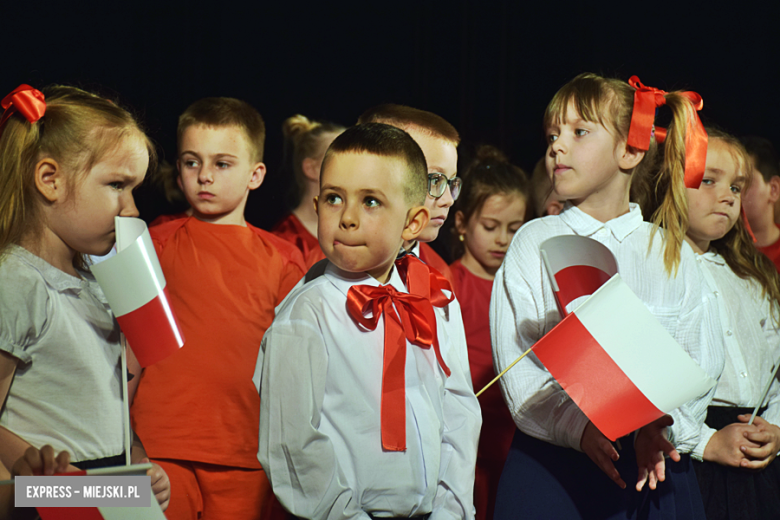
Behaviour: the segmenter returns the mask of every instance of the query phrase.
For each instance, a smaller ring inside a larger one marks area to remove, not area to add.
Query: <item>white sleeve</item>
[[[452,374],[445,379],[442,402],[443,434],[438,486],[432,509],[431,520],[444,519],[474,519],[473,495],[477,449],[482,420],[480,407],[472,387],[466,340],[459,303],[455,300],[449,307],[448,350],[442,354]]]
[[[698,268],[694,264],[687,272],[678,274],[686,281],[686,303],[677,321],[676,340],[697,364],[711,377],[716,380],[720,377],[725,361],[725,348],[723,342],[718,304],[713,292],[705,290],[706,286]],[[702,453],[706,443],[697,450],[702,433],[707,433],[703,428],[709,406],[716,390],[717,385],[705,394],[684,404],[670,413],[675,423],[669,428],[669,438],[679,453]]]
[[[538,247],[523,239],[523,228],[512,241],[504,261],[495,278],[491,298],[490,321],[494,366],[497,373],[503,370],[547,332],[547,321],[551,327],[560,320],[548,278],[542,265]],[[583,431],[588,422],[587,418],[535,356],[531,354],[509,370],[500,380],[503,394],[516,425],[526,434],[553,444],[579,450]],[[545,306],[545,294],[550,304]]]
[[[772,314],[772,308],[769,301],[765,300],[763,309],[766,316],[763,323],[764,332],[769,348],[768,360],[766,358],[767,373],[780,362],[780,331],[775,320],[775,315]],[[760,416],[767,421],[777,426],[780,426],[780,380],[776,374],[770,388],[768,394],[767,410]],[[762,390],[767,380],[761,382]],[[780,313],[780,309],[776,309],[776,312]],[[765,376],[769,377],[770,373]]]
[[[298,305],[291,311],[297,317],[275,321],[265,334],[262,344],[263,362],[260,395],[261,399],[258,459],[266,472],[275,494],[284,507],[297,517],[333,520],[352,519],[369,520],[369,516],[358,505],[355,492],[350,487],[336,457],[333,445],[329,437],[319,431],[329,356],[313,310],[307,305]]]

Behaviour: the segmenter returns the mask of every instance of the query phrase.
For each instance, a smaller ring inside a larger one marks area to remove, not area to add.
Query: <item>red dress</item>
[[[321,249],[317,238],[308,231],[294,214],[292,212],[282,220],[272,229],[271,233],[282,239],[295,245],[302,253],[307,269],[320,260],[324,259],[325,256]]]
[[[478,449],[474,496],[477,519],[492,520],[499,480],[516,428],[515,424],[501,394],[499,384],[497,383],[479,397],[483,420]],[[475,393],[481,389],[495,377],[493,365],[490,333],[489,310],[493,281],[476,277],[457,259],[450,267],[454,281],[456,295],[461,306],[469,354],[470,370]]]
[[[774,243],[765,247],[759,247],[758,249],[764,254],[772,260],[779,272],[780,270],[780,239]],[[780,227],[780,225],[777,226]]]

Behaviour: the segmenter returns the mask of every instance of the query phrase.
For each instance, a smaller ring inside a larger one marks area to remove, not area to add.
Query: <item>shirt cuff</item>
[[[703,457],[705,449],[711,438],[717,430],[708,427],[707,425],[702,425],[699,438],[699,442],[691,453],[691,457],[695,460],[699,461],[703,461]]]
[[[589,421],[588,417],[576,406],[572,406],[570,411],[571,417],[562,422],[568,426],[563,433],[565,445],[581,452],[581,443],[583,432]]]

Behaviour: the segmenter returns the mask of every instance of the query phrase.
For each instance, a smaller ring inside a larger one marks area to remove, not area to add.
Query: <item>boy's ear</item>
[[[63,201],[66,194],[67,185],[64,173],[56,160],[52,158],[45,158],[36,163],[34,175],[35,183],[37,189],[47,201],[52,202]]]
[[[777,202],[780,197],[780,176],[773,176],[768,183],[769,187],[769,200],[773,203]]]
[[[178,186],[180,190],[184,193],[184,191],[181,174],[181,161],[177,159],[176,166],[177,170],[176,181]]]
[[[455,228],[458,234],[462,235],[466,235],[466,227],[465,216],[463,212],[459,210],[455,213],[454,218],[454,222]]]
[[[632,170],[641,162],[644,157],[646,152],[637,148],[627,145],[624,141],[622,145],[623,149],[622,156],[619,158],[618,163],[619,167],[623,170]]]
[[[407,214],[407,222],[402,234],[402,239],[406,242],[414,241],[425,228],[430,220],[430,213],[427,207],[423,206],[415,206],[410,209]]]
[[[318,202],[319,196],[315,196],[313,199],[313,203],[315,212],[317,215],[319,214],[318,209]]]
[[[266,172],[266,165],[262,162],[257,162],[253,167],[252,175],[249,182],[248,186],[249,190],[253,190],[258,188],[263,183]]]

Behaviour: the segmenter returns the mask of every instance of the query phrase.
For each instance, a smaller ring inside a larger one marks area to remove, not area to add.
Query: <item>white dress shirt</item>
[[[775,365],[780,357],[780,336],[771,312],[771,302],[763,295],[760,285],[751,279],[742,279],[732,271],[723,257],[712,251],[696,257],[702,265],[704,277],[708,287],[719,303],[721,326],[720,330],[725,346],[726,362],[712,402],[713,406],[744,407],[756,407],[766,384],[773,375]],[[767,410],[760,416],[772,424],[780,425],[780,383],[775,379],[763,404],[767,403]],[[701,429],[700,441],[691,455],[698,460],[702,460],[704,450],[715,430],[704,424]]]
[[[477,445],[481,423],[480,407],[472,389],[465,337],[459,306],[451,304],[436,311],[441,353],[452,374],[446,378],[432,349],[423,349],[407,342],[405,373],[406,383],[406,452],[382,450],[380,413],[385,321],[381,317],[374,332],[361,327],[347,314],[346,295],[352,285],[379,285],[375,279],[362,273],[345,273],[328,262],[322,275],[298,285],[278,307],[275,320],[264,336],[254,379],[261,396],[259,447],[258,457],[280,502],[298,517],[329,520],[355,518],[367,520],[369,511],[374,516],[411,516],[432,513],[431,518],[473,519],[473,489]],[[395,268],[388,283],[398,291],[407,292]]]
[[[717,378],[723,369],[724,357],[717,306],[713,294],[706,289],[694,252],[687,243],[683,243],[679,270],[675,277],[667,275],[663,262],[663,242],[661,233],[657,234],[649,251],[648,247],[654,226],[643,221],[641,211],[636,204],[632,204],[628,213],[604,223],[597,220],[568,203],[561,215],[532,220],[515,234],[503,263],[494,280],[490,314],[494,364],[497,374],[561,321],[549,277],[540,258],[540,244],[553,236],[576,234],[594,239],[608,247],[615,256],[621,277],[690,356],[713,378]],[[526,434],[554,444],[579,450],[582,433],[589,420],[534,355],[528,356],[501,378],[502,392],[517,425]],[[670,438],[680,453],[690,453],[696,445],[714,389],[672,412],[675,423],[670,429]]]

